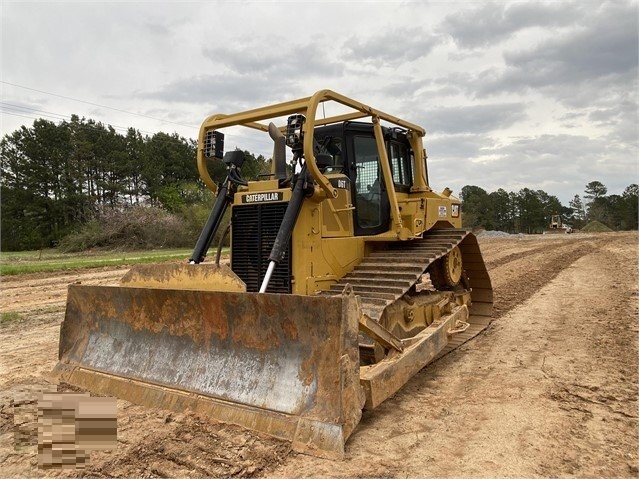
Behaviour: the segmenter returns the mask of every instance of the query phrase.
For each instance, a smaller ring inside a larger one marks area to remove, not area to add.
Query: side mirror
[[[240,150],[234,150],[224,154],[223,160],[226,165],[230,167],[232,165],[238,168],[241,168],[243,164],[245,159],[244,152]]]

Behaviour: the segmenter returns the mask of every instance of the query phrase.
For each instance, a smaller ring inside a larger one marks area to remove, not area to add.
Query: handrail
[[[240,125],[268,132],[268,126],[258,122],[266,120],[293,114],[303,114],[307,118],[303,127],[304,137],[303,149],[307,167],[313,178],[328,197],[333,197],[337,196],[337,191],[317,166],[314,154],[314,139],[313,135],[315,126],[324,125],[360,118],[370,117],[374,121],[383,120],[409,130],[420,139],[425,135],[425,130],[421,127],[330,90],[326,89],[317,92],[312,96],[228,115],[224,114],[212,115],[205,119],[200,128],[198,140],[197,161],[199,174],[205,185],[215,193],[217,188],[206,167],[206,161],[203,152],[206,131]],[[328,101],[334,101],[357,111],[322,119],[316,119],[316,114],[319,104]],[[424,187],[424,160],[423,151],[414,151],[416,167],[416,178],[419,188]],[[421,144],[421,141],[412,141],[411,144]]]

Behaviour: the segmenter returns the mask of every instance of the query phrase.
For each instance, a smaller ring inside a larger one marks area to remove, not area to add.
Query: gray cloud
[[[273,84],[263,80],[260,76],[252,74],[235,74],[202,75],[195,77],[181,79],[170,83],[153,92],[141,95],[146,97],[169,102],[179,102],[203,104],[220,111],[235,111],[245,107],[254,106],[263,102],[274,102],[279,98],[290,95],[290,91],[296,91],[295,85],[289,80],[284,79]]]
[[[168,36],[171,34],[171,29],[167,26],[158,22],[151,21],[147,21],[144,26],[149,33],[155,36],[161,36],[159,37]]]
[[[564,26],[574,23],[576,18],[580,16],[584,6],[583,2],[577,3],[558,2],[549,4],[537,3],[517,3],[510,5],[499,3],[491,3],[485,4],[479,8],[458,12],[445,18],[440,29],[450,35],[455,43],[462,48],[473,49],[484,47],[506,40],[515,33],[526,28],[539,27],[547,28]]]
[[[280,56],[277,52],[267,47],[257,49],[252,47],[235,45],[228,47],[218,45],[211,47],[205,47],[203,50],[203,55],[213,63],[226,68],[236,73],[245,74],[261,74],[272,71],[273,67]]]
[[[560,165],[573,164],[581,162],[594,164],[601,155],[598,140],[582,135],[572,135],[564,134],[552,135],[546,134],[535,137],[524,137],[516,139],[511,143],[494,149],[491,153],[499,155],[505,160],[516,158],[519,166],[527,166],[551,169]]]
[[[414,61],[427,56],[442,40],[439,36],[430,33],[420,28],[403,28],[390,30],[365,38],[352,36],[344,42],[345,55],[347,59],[383,67],[395,67],[401,64]]]
[[[395,76],[387,83],[380,86],[379,85],[378,92],[393,98],[397,101],[401,101],[406,102],[407,106],[424,97],[424,93],[427,89],[430,90],[433,84],[433,79],[417,78],[405,76],[401,77]]]
[[[504,57],[506,68],[498,72],[485,71],[480,76],[483,82],[478,94],[492,95],[504,92],[522,93],[532,88],[543,91],[565,102],[570,102],[574,105],[584,105],[596,98],[628,88],[636,78],[638,55],[637,11],[635,5],[625,4],[612,4],[592,15],[585,26],[546,40],[529,49],[505,52]],[[583,87],[581,94],[577,89]]]
[[[201,103],[214,104],[225,111],[234,111],[240,108],[254,106],[262,103],[269,103],[311,93],[301,86],[301,79],[320,76],[325,78],[340,77],[343,73],[344,65],[332,59],[316,45],[296,45],[287,50],[279,49],[263,45],[231,43],[227,46],[205,47],[203,53],[209,65],[207,69],[219,73],[202,75],[180,79],[144,96],[174,102]]]
[[[508,145],[495,148],[492,153],[501,156],[494,166],[503,168],[511,175],[512,179],[521,183],[532,184],[538,182],[543,185],[553,181],[564,184],[570,184],[579,191],[590,178],[598,178],[613,190],[619,190],[631,183],[633,170],[636,177],[636,161],[613,145],[609,144],[605,138],[593,138],[582,135],[560,135],[542,135],[535,137],[521,138]],[[548,191],[553,194],[562,195],[563,191]],[[512,165],[516,162],[517,168],[513,169]]]
[[[178,128],[180,134],[194,138],[198,129],[165,123],[164,119],[197,126],[211,112],[232,112],[305,96],[326,87],[423,126],[429,131],[425,141],[430,155],[431,181],[440,187],[473,184],[489,189],[543,188],[565,200],[580,192],[588,181],[599,179],[615,194],[637,178],[637,2],[576,2],[497,0],[493,4],[448,2],[313,2],[301,9],[284,2],[153,3],[118,3],[112,4],[7,2],[2,15],[1,69],[5,80],[40,92],[3,84],[4,102],[18,105],[46,111],[64,116],[74,112],[107,123],[154,131]],[[228,131],[230,144],[268,155],[271,148],[238,133]],[[2,132],[9,132],[33,120],[9,111],[2,115]],[[91,108],[70,98],[85,100],[115,109]],[[126,111],[148,114],[160,121],[129,115]]]
[[[508,127],[526,118],[525,105],[521,103],[507,103],[503,104],[492,104],[452,107],[442,107],[426,111],[421,115],[424,119],[429,131],[440,134],[475,133],[486,133],[494,130]]]
[[[246,44],[234,43],[230,46],[223,46],[207,47],[203,49],[203,55],[212,62],[239,74],[272,75],[279,80],[282,77],[298,77],[302,75],[342,76],[344,69],[344,64],[331,57],[316,44],[309,44],[303,45],[293,44],[286,48],[280,48],[287,43],[284,39],[272,39],[272,44]]]
[[[431,162],[435,163],[444,161],[447,162],[451,159],[465,161],[472,158],[477,158],[481,156],[483,150],[494,148],[495,143],[493,139],[485,135],[469,134],[445,135],[432,135],[428,134],[424,142]]]
[[[437,190],[449,185],[457,194],[465,184],[478,185],[490,192],[502,188],[508,191],[517,191],[522,188],[540,189],[558,197],[565,203],[575,194],[582,194],[586,182],[596,179],[605,183],[611,193],[621,193],[628,184],[636,182],[637,166],[633,156],[629,156],[623,151],[607,143],[605,138],[594,139],[583,135],[571,135],[562,134],[518,138],[503,146],[497,140],[481,135],[450,135],[428,141],[430,180]]]
[[[610,104],[597,108],[590,109],[585,116],[592,124],[602,128],[610,128],[611,132],[607,137],[611,143],[632,145],[636,148],[639,142],[638,134],[638,120],[637,115],[638,109],[637,102],[631,98],[625,98]]]

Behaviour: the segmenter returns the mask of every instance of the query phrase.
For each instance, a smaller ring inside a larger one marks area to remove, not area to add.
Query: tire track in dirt
[[[103,268],[51,274],[42,273],[23,275],[19,275],[3,277],[0,283],[0,311],[5,312],[13,311],[22,313],[26,313],[44,309],[51,311],[58,309],[63,309],[66,302],[67,286],[72,283],[77,283],[101,285],[116,284],[125,273],[129,267]]]
[[[493,278],[494,300],[494,309],[493,318],[498,318],[529,298],[545,285],[551,281],[564,269],[582,257],[599,249],[607,243],[603,239],[592,239],[585,242],[581,241],[575,243],[569,240],[565,244],[555,245],[550,249],[545,245],[541,247],[534,247],[529,250],[511,255],[508,262],[498,261],[502,264],[495,266],[489,263],[488,270]],[[500,270],[506,268],[510,270],[506,275],[496,275]],[[504,282],[502,277],[507,278]]]
[[[321,477],[637,477],[636,384],[636,351],[637,306],[628,301],[632,295],[638,296],[637,288],[626,290],[637,274],[624,276],[618,288],[603,294],[596,287],[609,288],[615,271],[628,273],[628,244],[637,239],[636,235],[614,236],[568,240],[538,253],[525,255],[491,271],[497,295],[504,295],[514,287],[514,294],[506,300],[501,299],[504,310],[487,331],[417,374],[394,396],[372,411],[367,411],[347,446],[348,460],[338,465],[316,458],[292,455],[272,476],[282,478],[314,476]],[[605,252],[620,245],[625,258],[616,259]],[[604,315],[603,310],[614,312],[612,316]],[[607,281],[601,281],[597,275],[602,273]],[[538,248],[539,242],[528,247]]]
[[[465,457],[464,440],[484,441],[487,446],[499,438],[500,427],[507,428],[511,411],[506,397],[524,394],[543,378],[535,362],[533,376],[523,374],[531,365],[519,363],[527,356],[540,362],[545,350],[539,345],[530,353],[531,346],[518,336],[509,336],[506,350],[494,341],[516,325],[504,328],[505,315],[559,275],[561,271],[588,254],[600,251],[603,246],[614,249],[616,236],[523,240],[515,239],[480,241],[493,280],[497,308],[495,327],[442,360],[418,374],[397,396],[365,416],[356,433],[347,446],[347,461],[336,463],[290,453],[288,444],[246,430],[189,414],[177,414],[118,401],[119,450],[93,454],[85,474],[92,477],[182,477],[186,476],[211,477],[289,477],[328,476],[357,477],[426,476],[471,477],[473,472],[486,477],[499,477],[497,466],[491,457]],[[10,327],[11,335],[0,327],[0,340],[10,343],[14,333],[21,343],[11,351],[13,364],[23,362],[14,380],[37,380],[39,372],[29,372],[29,366],[38,365],[44,373],[53,367],[57,350],[57,323],[61,322],[67,284],[74,281],[65,273],[57,286],[60,308],[53,314],[38,313],[35,306],[28,313],[26,322]],[[587,408],[615,409],[617,416],[627,419],[621,413],[632,414],[632,410],[613,403],[610,397],[630,397],[632,386],[621,391],[612,386],[597,391],[581,387],[588,384],[581,381],[554,389],[555,399],[579,419]],[[575,426],[562,435],[556,432],[512,447],[513,455],[499,459],[511,467],[506,472],[514,478],[524,475],[522,466],[555,454],[558,461],[563,459],[559,439],[564,441]],[[57,477],[57,473],[37,470],[29,458],[10,456],[2,463],[6,450],[0,446],[0,461],[7,470],[24,477]],[[523,323],[530,331],[518,330],[517,335],[539,336],[532,323]],[[491,388],[483,384],[496,373],[502,380]],[[602,321],[599,341],[612,340]],[[116,283],[124,270],[106,270]],[[494,425],[491,436],[479,425],[487,423]],[[536,470],[543,475],[556,475],[557,469]],[[41,343],[32,340],[39,335],[50,339]],[[9,348],[0,354],[0,364],[5,360]],[[518,383],[512,380],[512,375],[522,373]],[[47,317],[51,328],[40,328]],[[470,407],[479,414],[470,419]],[[80,279],[86,284],[100,278]],[[532,458],[523,456],[520,450],[533,454]],[[491,408],[498,410],[498,414],[485,413]],[[619,384],[626,371],[619,370]],[[521,409],[521,403],[513,402],[512,407]],[[496,360],[487,361],[492,351]],[[549,305],[557,299],[548,297]],[[617,314],[628,314],[624,308]]]
[[[517,260],[523,258],[540,253],[546,253],[550,245],[544,245],[535,248],[527,249],[524,251],[520,251],[504,255],[492,260],[486,261],[486,265],[489,271],[509,263]]]

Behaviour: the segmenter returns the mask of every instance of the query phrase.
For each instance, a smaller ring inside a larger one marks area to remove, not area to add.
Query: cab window
[[[382,181],[378,158],[376,142],[373,137],[356,136],[354,139],[354,155],[356,175],[355,178],[355,205],[357,212],[357,222],[360,228],[376,228],[382,225],[383,220],[382,215],[382,203],[385,198],[385,193],[382,186]]]
[[[412,184],[412,175],[411,160],[412,160],[409,148],[404,144],[398,142],[392,141],[389,146],[389,156],[394,184],[397,191],[409,191]]]

